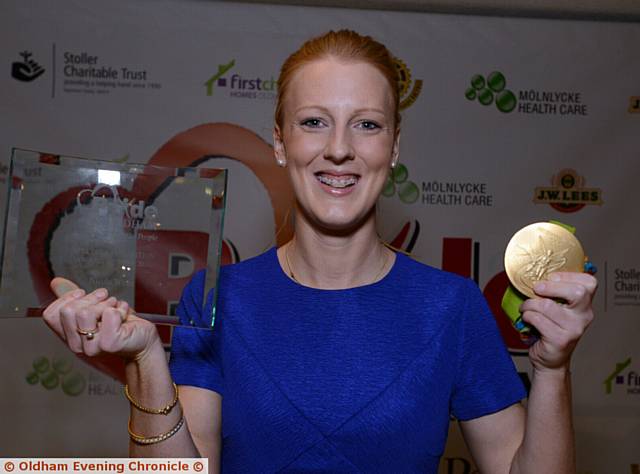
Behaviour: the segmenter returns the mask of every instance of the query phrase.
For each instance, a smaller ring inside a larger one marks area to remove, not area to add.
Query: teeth
[[[331,177],[324,175],[318,175],[317,177],[319,181],[330,186],[338,188],[343,188],[354,184],[358,181],[357,177],[353,176],[343,178]]]

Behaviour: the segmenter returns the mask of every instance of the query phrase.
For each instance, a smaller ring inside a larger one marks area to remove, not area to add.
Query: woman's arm
[[[518,404],[494,414],[461,423],[463,435],[481,472],[521,474],[528,473],[572,473],[576,470],[571,401],[570,358],[575,346],[593,318],[591,302],[598,283],[592,275],[575,273],[556,273],[551,276],[550,280],[536,286],[536,293],[543,298],[528,299],[522,306],[523,319],[537,328],[541,339],[532,346],[529,355],[533,368],[533,378],[526,411]],[[554,299],[563,299],[568,304],[559,304]]]
[[[131,429],[134,433],[147,437],[169,432],[179,421],[183,414],[185,419],[185,425],[170,438],[157,444],[143,445],[130,441],[130,456],[136,457],[208,457],[210,473],[219,473],[220,446],[221,442],[221,396],[210,390],[182,385],[179,389],[179,402],[168,415],[147,414],[131,405]],[[173,384],[169,371],[164,350],[159,340],[143,355],[136,360],[128,363],[126,367],[126,374],[130,395],[143,407],[157,408],[164,407],[172,401],[175,395]]]
[[[122,357],[126,363],[126,376],[130,396],[142,407],[157,409],[167,406],[175,398],[175,389],[170,375],[166,356],[154,324],[135,316],[125,302],[119,302],[102,289],[87,294],[70,281],[58,278],[52,281],[51,287],[58,298],[45,309],[43,316],[45,321],[73,352],[93,356],[101,354],[113,354]],[[143,445],[130,441],[130,452],[131,456],[150,457],[196,457],[209,456],[211,472],[217,472],[220,447],[220,396],[209,390],[185,387],[180,392],[179,402],[166,414],[148,414],[132,405],[130,427],[131,432],[144,438],[155,437],[169,432],[180,423],[184,412],[185,422],[170,438],[154,444]]]
[[[505,473],[575,473],[575,458],[571,406],[570,378],[568,373],[538,373],[534,372],[532,386],[526,410],[520,403],[493,414],[460,423],[464,438],[481,473],[499,474]]]

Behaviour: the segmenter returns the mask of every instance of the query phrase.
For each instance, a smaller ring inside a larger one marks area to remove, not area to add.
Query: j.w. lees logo
[[[585,186],[585,179],[572,169],[563,169],[551,178],[552,186],[535,188],[533,201],[537,204],[548,204],[560,212],[569,213],[575,212],[581,209],[586,205],[602,205],[602,191],[598,188],[589,188]]]
[[[78,207],[87,206],[95,207],[96,212],[101,213],[114,212],[112,207],[106,208],[110,204],[123,212],[123,226],[130,229],[138,228],[143,229],[155,229],[159,215],[157,207],[150,205],[146,205],[145,201],[120,197],[117,186],[100,183],[93,188],[84,189],[77,193],[76,202]]]

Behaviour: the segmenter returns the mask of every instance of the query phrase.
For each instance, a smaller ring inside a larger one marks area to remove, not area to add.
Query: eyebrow
[[[328,108],[321,106],[309,105],[300,107],[293,112],[297,113],[306,109],[316,109],[329,114],[330,112]],[[356,115],[365,112],[375,112],[385,116],[385,112],[381,109],[375,108],[361,108],[354,111],[354,115]]]

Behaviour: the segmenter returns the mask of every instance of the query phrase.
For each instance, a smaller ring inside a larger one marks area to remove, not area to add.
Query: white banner
[[[2,5],[0,19],[0,53],[5,74],[1,75],[0,173],[6,176],[11,147],[136,163],[166,163],[230,168],[225,240],[228,264],[257,254],[291,235],[285,224],[291,193],[272,157],[271,139],[276,81],[280,64],[303,40],[327,30],[348,27],[382,40],[396,56],[403,83],[401,162],[380,199],[381,234],[423,262],[474,278],[491,304],[523,378],[531,376],[526,352],[498,308],[506,284],[502,256],[510,235],[528,223],[556,219],[572,225],[599,272],[600,287],[595,301],[596,319],[575,353],[573,367],[575,421],[580,474],[637,473],[640,424],[640,266],[637,182],[640,178],[640,66],[635,45],[640,44],[640,24],[475,17],[186,1],[68,1],[52,3],[40,0]],[[38,320],[3,320],[0,344],[5,355],[0,361],[5,380],[1,387],[0,455],[121,456],[126,455],[126,403],[107,363],[100,372],[74,357]],[[475,469],[455,425],[440,468],[443,474],[470,474]]]

